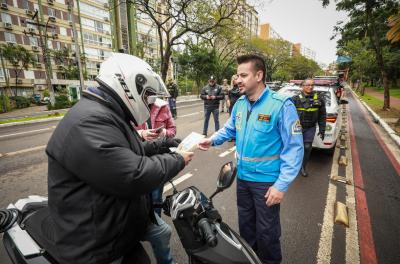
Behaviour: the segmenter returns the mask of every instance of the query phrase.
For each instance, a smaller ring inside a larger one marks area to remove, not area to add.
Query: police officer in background
[[[177,84],[171,79],[169,79],[167,85],[168,93],[169,91],[170,96],[168,99],[169,106],[172,114],[172,116],[175,120],[177,117],[177,111],[176,104],[176,100],[178,96],[179,92]]]
[[[221,86],[218,85],[214,76],[213,75],[209,77],[208,85],[202,88],[200,97],[204,102],[204,112],[205,116],[203,130],[203,135],[207,136],[209,120],[212,112],[214,120],[215,127],[215,131],[219,131],[219,110],[220,100],[224,100],[225,96]]]
[[[296,109],[291,99],[275,92],[266,87],[264,83],[266,72],[265,62],[262,57],[252,54],[239,56],[237,60],[238,64],[237,72],[238,76],[237,83],[241,92],[246,95],[239,98],[234,106],[230,117],[222,129],[210,138],[203,139],[198,146],[201,150],[206,150],[213,146],[217,146],[232,138],[236,139],[238,171],[237,188],[237,200],[240,234],[256,252],[263,264],[280,263],[282,259],[280,240],[281,233],[280,218],[280,204],[291,182],[295,179],[300,169],[303,152],[302,132]]]
[[[306,170],[306,166],[310,157],[311,152],[312,148],[312,143],[315,135],[317,122],[319,127],[319,132],[318,134],[323,141],[325,136],[326,120],[326,114],[325,101],[317,94],[319,93],[313,91],[313,79],[307,79],[302,82],[302,92],[299,94],[293,97],[294,102],[299,116],[302,128],[304,145],[304,155],[301,172],[302,176],[307,177],[308,175]]]

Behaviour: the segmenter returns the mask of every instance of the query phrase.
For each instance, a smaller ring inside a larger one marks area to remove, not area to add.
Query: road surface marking
[[[26,153],[34,151],[42,150],[46,148],[47,145],[41,145],[43,146],[38,146],[17,151],[13,152],[10,152],[2,154],[0,157],[4,157],[13,156]]]
[[[182,106],[176,107],[176,109],[184,108],[196,106],[205,104],[203,103],[199,103],[197,104],[193,104]]]
[[[15,133],[11,134],[1,135],[0,138],[3,138],[8,137],[21,135],[26,134],[40,132],[50,130],[56,127],[53,127],[55,126],[41,129],[27,131],[23,132]]]
[[[317,264],[330,264],[331,260],[332,242],[334,222],[334,205],[336,198],[337,186],[329,180],[329,185],[327,194],[322,227],[317,256]],[[338,175],[338,166],[337,161],[339,156],[340,150],[339,148],[335,148],[332,165],[331,171],[330,175]]]
[[[173,184],[176,186],[182,182],[188,179],[193,176],[193,174],[189,172],[174,180],[173,179]],[[164,185],[164,189],[163,193],[165,193],[169,191],[171,188],[172,190],[172,186],[169,182],[168,184]]]
[[[201,113],[204,111],[200,111],[198,112],[184,115],[178,115],[178,117],[184,117],[196,115]]]
[[[348,183],[346,186],[346,204],[348,209],[349,221],[349,228],[346,228],[346,254],[345,258],[347,263],[360,263],[359,249],[358,232],[357,218],[355,196],[354,184],[349,185]],[[354,183],[353,170],[352,158],[351,147],[346,152],[349,162],[348,166],[346,168],[346,178],[351,180]],[[350,145],[350,139],[349,136],[346,140],[346,145]]]
[[[221,158],[226,156],[230,154],[231,153],[236,150],[236,146],[233,147],[224,152],[219,155],[220,158],[221,156]]]

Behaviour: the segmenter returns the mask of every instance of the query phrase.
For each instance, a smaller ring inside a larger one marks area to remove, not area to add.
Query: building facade
[[[152,66],[156,66],[159,61],[159,43],[157,33],[149,18],[144,14],[137,13],[134,4],[112,0],[0,0],[0,44],[13,45],[20,45],[33,53],[36,62],[25,69],[16,72],[7,60],[3,59],[4,70],[0,64],[0,86],[6,86],[6,76],[8,77],[12,95],[30,96],[35,93],[41,93],[50,85],[56,91],[61,88],[68,88],[71,94],[79,93],[80,85],[78,73],[78,59],[81,63],[81,69],[84,74],[84,86],[97,85],[93,80],[97,76],[101,62],[108,58],[112,52],[123,52],[140,56],[149,62]],[[14,82],[18,73],[18,83]],[[49,76],[50,84],[46,80],[46,76]],[[64,55],[60,59],[60,54]]]

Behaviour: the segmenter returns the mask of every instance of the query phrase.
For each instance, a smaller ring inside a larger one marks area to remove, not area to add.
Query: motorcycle
[[[178,191],[171,181],[174,193],[166,197],[165,201],[159,206],[163,208],[164,213],[171,218],[183,246],[188,256],[188,264],[262,264],[250,246],[234,231],[224,222],[218,211],[213,205],[212,201],[213,197],[231,186],[236,176],[237,169],[233,162],[228,162],[222,166],[217,181],[217,189],[209,198],[197,188],[193,186]],[[51,223],[47,205],[47,198],[40,196],[30,196],[27,198],[18,200],[15,204],[10,204],[6,210],[0,210],[0,233],[4,232],[3,243],[12,262],[16,264],[41,264],[58,263],[52,252],[57,252],[54,245],[50,243],[52,235]]]

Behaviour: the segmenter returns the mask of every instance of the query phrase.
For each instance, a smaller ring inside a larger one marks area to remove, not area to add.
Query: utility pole
[[[78,64],[79,75],[80,81],[80,91],[82,94],[82,90],[84,89],[84,79],[82,69],[80,54],[80,47],[79,47],[77,34],[75,22],[75,18],[73,13],[73,9],[72,2],[70,1],[68,1],[68,8],[69,14],[71,18],[72,23],[73,35],[75,46],[75,57]]]
[[[52,25],[48,25],[50,18],[49,18],[45,24],[39,22],[39,12],[40,11],[36,10],[34,16],[33,14],[32,20],[36,20],[36,22],[31,22],[27,21],[28,24],[31,24],[37,26],[39,33],[40,34],[34,33],[28,33],[24,30],[24,35],[30,34],[33,36],[39,36],[39,44],[42,50],[43,59],[45,67],[46,77],[46,84],[50,94],[50,101],[51,105],[54,105],[55,101],[55,97],[53,88],[51,83],[52,75],[50,61],[48,54],[47,39],[47,30],[49,27],[54,28]],[[44,27],[44,37],[42,31],[42,27]]]

